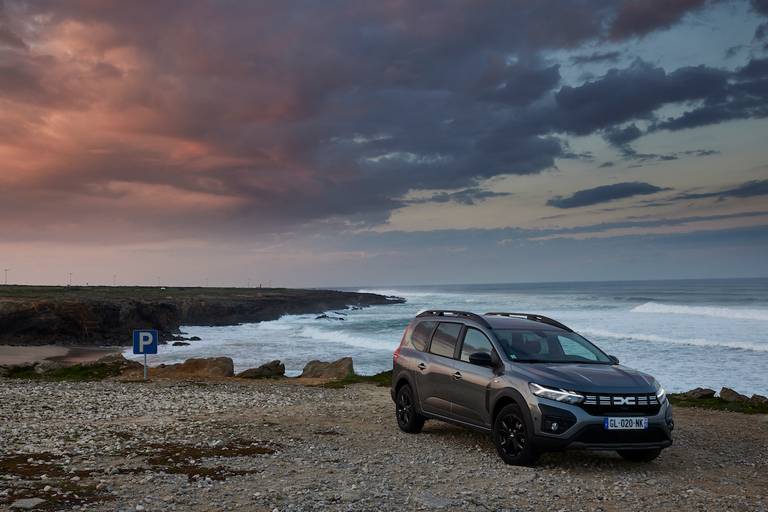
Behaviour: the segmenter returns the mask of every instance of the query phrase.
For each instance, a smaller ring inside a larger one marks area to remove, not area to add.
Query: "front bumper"
[[[672,431],[674,427],[671,406],[666,398],[655,415],[648,415],[648,430],[605,430],[603,424],[605,416],[591,415],[579,406],[566,404],[552,400],[537,397],[536,401],[530,404],[531,413],[534,429],[534,443],[537,447],[547,450],[577,449],[600,450],[635,450],[665,448],[673,444]],[[556,434],[544,430],[544,426],[550,427],[553,418],[568,427]]]

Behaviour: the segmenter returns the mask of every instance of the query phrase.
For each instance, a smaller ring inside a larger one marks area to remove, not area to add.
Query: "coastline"
[[[153,328],[159,331],[161,342],[173,341],[180,332],[180,326],[220,326],[276,320],[287,314],[314,314],[347,307],[360,308],[376,305],[403,303],[404,299],[376,294],[339,291],[335,290],[267,288],[109,287],[1,286],[0,292],[0,345],[128,346],[131,342],[130,332],[135,329]]]

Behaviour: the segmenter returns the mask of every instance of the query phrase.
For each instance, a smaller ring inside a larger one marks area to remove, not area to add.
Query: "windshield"
[[[603,364],[611,362],[610,358],[598,348],[580,335],[568,332],[549,330],[533,330],[499,329],[494,331],[505,353],[510,360],[518,362],[579,363],[594,363]]]

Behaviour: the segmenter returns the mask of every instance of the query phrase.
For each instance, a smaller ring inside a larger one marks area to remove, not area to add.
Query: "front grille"
[[[598,416],[645,416],[654,415],[659,412],[661,405],[655,394],[623,394],[619,395],[607,394],[595,394],[583,393],[585,399],[580,405],[588,414]]]
[[[660,428],[651,428],[647,430],[634,430],[618,431],[606,430],[600,425],[594,425],[586,428],[575,437],[574,442],[581,442],[589,444],[622,444],[663,442],[669,440],[669,436]]]

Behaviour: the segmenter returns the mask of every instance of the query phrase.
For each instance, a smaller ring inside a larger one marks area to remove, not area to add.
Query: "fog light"
[[[559,426],[557,422],[552,422],[550,429],[554,432],[556,432],[557,431]]]

